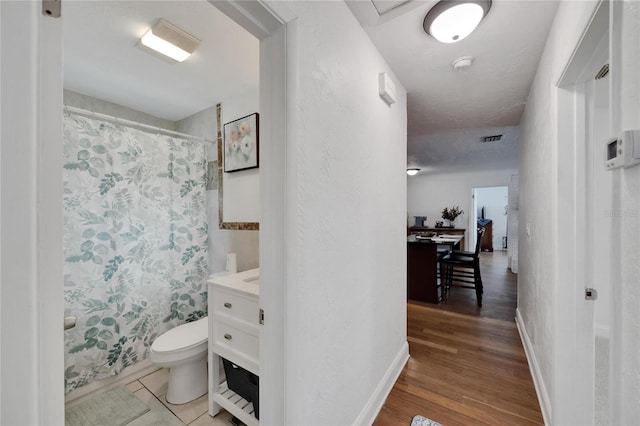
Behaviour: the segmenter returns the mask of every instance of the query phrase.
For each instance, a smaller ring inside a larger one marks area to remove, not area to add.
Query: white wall
[[[519,246],[518,315],[530,345],[529,360],[537,371],[537,387],[540,392],[546,420],[551,424],[567,424],[574,416],[583,401],[571,401],[576,384],[566,378],[563,365],[576,362],[581,355],[567,351],[563,342],[578,330],[564,330],[563,311],[580,295],[567,298],[562,290],[565,283],[556,281],[557,272],[562,266],[562,253],[558,252],[556,241],[548,236],[558,233],[558,205],[564,196],[558,183],[566,166],[558,163],[558,151],[566,141],[558,141],[558,91],[555,87],[598,2],[582,1],[578,2],[561,2],[538,69],[521,123],[522,139],[520,154],[520,196],[519,205],[520,221]],[[638,332],[640,295],[640,269],[638,261],[640,257],[640,167],[612,171],[612,183],[609,190],[613,197],[609,210],[613,224],[611,263],[613,274],[609,278],[611,285],[611,379],[610,402],[611,424],[636,424],[640,415],[640,336]],[[615,1],[611,3],[613,36],[610,62],[613,93],[613,130],[640,128],[640,89],[637,69],[640,65],[640,4],[635,1]],[[602,211],[593,211],[594,216],[601,215]]]
[[[406,357],[406,93],[344,2],[290,2],[286,5],[299,18],[287,31],[287,81],[289,130],[287,140],[287,229],[285,325],[285,396],[286,424],[325,425],[369,424],[374,420],[368,416],[377,410],[376,397],[385,397]],[[380,72],[388,72],[397,87],[397,103],[389,107],[378,96],[377,79]]]
[[[476,200],[478,212],[478,217],[482,217],[480,211],[484,206],[485,210],[485,218],[492,220],[492,245],[493,249],[498,251],[502,249],[502,237],[507,237],[508,190],[507,186],[499,187],[477,187],[476,192]]]
[[[237,266],[238,272],[259,267],[259,231],[235,230],[225,230],[219,229],[218,220],[219,211],[218,206],[218,189],[207,191],[209,234],[209,269],[211,273],[225,271],[227,253],[237,253]],[[214,106],[177,122],[176,127],[177,131],[215,141],[217,137],[217,130],[216,107]],[[217,143],[208,144],[208,161],[217,160]],[[224,200],[225,205],[234,202],[233,191],[224,180],[224,195],[232,191],[232,196]],[[254,186],[249,193],[253,195],[260,182],[255,182],[251,174],[248,184]],[[239,197],[246,193],[235,193],[235,197]],[[223,102],[223,112],[227,102]],[[229,220],[225,213],[225,222]],[[241,98],[247,97],[244,94]]]
[[[556,270],[559,266],[557,242],[548,235],[557,235],[558,166],[557,161],[557,93],[555,86],[595,7],[596,2],[561,2],[536,74],[521,123],[522,136],[520,150],[519,248],[518,303],[518,313],[522,319],[524,331],[530,340],[532,349],[530,362],[538,366],[540,379],[538,385],[542,397],[541,404],[549,422],[557,423],[563,407],[555,400],[561,398],[555,376],[555,345],[556,309],[561,302],[555,298]]]
[[[612,172],[612,218],[613,224],[611,266],[615,272],[611,278],[611,343],[610,361],[612,366],[610,402],[611,424],[636,424],[640,416],[640,338],[640,284],[640,180],[640,165],[632,168]],[[634,0],[612,1],[612,32],[610,41],[612,72],[612,131],[617,132],[628,129],[640,129],[640,79],[638,75],[640,63],[640,3]]]
[[[484,172],[464,172],[441,174],[420,173],[414,176],[407,176],[407,208],[409,224],[413,225],[415,215],[427,216],[427,226],[434,227],[436,221],[442,221],[441,214],[444,207],[459,206],[466,213],[457,218],[455,224],[456,228],[466,228],[465,241],[468,250],[472,245],[469,229],[476,230],[476,224],[470,223],[475,217],[472,213],[471,197],[475,187],[509,186],[511,176],[518,172],[514,170],[504,170],[500,171],[492,170]]]
[[[223,173],[224,186],[223,217],[225,222],[259,222],[260,218],[259,197],[259,168],[227,173]],[[223,101],[221,119],[224,129],[224,124],[257,112],[259,113],[259,91],[256,89]],[[266,149],[263,143],[259,143],[259,149]]]

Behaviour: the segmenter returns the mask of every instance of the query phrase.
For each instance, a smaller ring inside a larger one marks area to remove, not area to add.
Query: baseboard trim
[[[516,323],[523,346],[538,399],[543,417],[545,425],[551,425],[551,417],[552,411],[549,396],[546,389],[532,344],[526,329],[519,309],[516,309]]]
[[[72,406],[85,400],[96,394],[110,390],[120,385],[127,384],[151,373],[161,368],[152,363],[148,358],[125,369],[118,375],[95,381],[68,393],[65,397],[65,407]]]
[[[409,358],[409,351],[408,343],[405,341],[400,350],[384,375],[374,392],[353,424],[358,425],[369,425],[373,424],[393,387]]]

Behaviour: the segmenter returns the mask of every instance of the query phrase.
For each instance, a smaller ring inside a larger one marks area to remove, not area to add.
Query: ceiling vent
[[[502,137],[502,135],[495,135],[491,136],[486,136],[483,138],[483,142],[489,142],[500,141]]]
[[[598,72],[595,77],[596,81],[597,80],[604,78],[609,72],[609,64],[605,64]]]

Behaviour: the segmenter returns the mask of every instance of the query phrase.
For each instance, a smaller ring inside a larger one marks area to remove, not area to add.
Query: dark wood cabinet
[[[407,242],[407,299],[412,300],[425,302],[438,303],[441,299],[441,287],[438,282],[437,273],[437,244],[425,242]]]

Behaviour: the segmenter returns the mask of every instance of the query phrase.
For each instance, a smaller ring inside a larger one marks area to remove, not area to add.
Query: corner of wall
[[[397,355],[382,378],[371,396],[356,419],[353,424],[358,425],[373,424],[399,376],[407,362],[409,358],[409,349],[408,344],[405,340]]]

